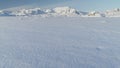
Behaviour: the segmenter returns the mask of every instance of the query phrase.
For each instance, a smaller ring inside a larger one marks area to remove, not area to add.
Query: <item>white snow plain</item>
[[[120,19],[118,18],[92,18],[72,17],[54,17],[42,18],[38,16],[31,16],[27,17],[23,16],[25,17],[0,17],[0,68],[120,68]]]

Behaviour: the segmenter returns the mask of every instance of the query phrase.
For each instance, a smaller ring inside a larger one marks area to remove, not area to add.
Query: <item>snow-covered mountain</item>
[[[53,9],[55,13],[62,15],[79,15],[79,12],[75,9],[68,7],[58,7]]]
[[[120,9],[118,8],[117,8],[113,10],[108,10],[104,12],[95,11],[87,12],[80,11],[70,7],[55,7],[57,8],[49,9],[44,9],[38,8],[28,9],[14,10],[15,11],[7,10],[8,11],[4,10],[2,11],[1,9],[0,14],[0,16],[28,16],[35,15],[46,16],[44,17],[48,16],[46,17],[51,16],[69,16],[67,17],[72,16],[73,18],[73,16],[88,17],[120,17]]]
[[[120,9],[118,8],[117,8],[113,10],[107,10],[105,13],[106,17],[120,17]]]
[[[0,16],[11,16],[12,11],[0,11]]]
[[[39,8],[35,8],[33,9],[24,9],[16,11],[14,11],[13,10],[12,15],[19,16],[31,15],[44,14],[45,12]]]
[[[101,13],[96,11],[90,11],[92,12],[88,12],[85,16],[84,14],[83,17],[103,17],[105,16]]]
[[[12,11],[10,10],[11,11],[7,10],[6,12],[6,10],[2,11],[0,11],[0,16],[26,16],[35,15],[48,16],[77,16],[86,15],[89,13],[87,12],[82,12],[70,7],[55,7],[57,8],[49,9],[42,9],[38,8],[28,9],[24,9]]]
[[[64,15],[62,16],[67,15],[67,16],[72,15],[79,15],[79,12],[75,9],[68,7],[56,7],[58,8],[50,9],[42,9],[38,8],[28,9],[24,9],[13,11],[0,11],[0,16],[23,16],[36,15],[43,15],[47,14],[50,15],[48,14],[55,15],[60,15],[58,16]]]

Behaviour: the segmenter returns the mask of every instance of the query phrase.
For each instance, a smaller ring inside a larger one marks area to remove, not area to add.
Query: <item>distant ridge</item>
[[[96,11],[88,12],[80,11],[70,7],[55,7],[57,8],[49,9],[43,9],[39,8],[27,9],[11,10],[0,10],[0,16],[29,16],[36,15],[45,16],[43,17],[48,16],[46,17],[53,16],[65,16],[72,17],[76,16],[85,17],[120,17],[120,9],[118,8],[117,8],[113,10],[108,10],[104,12],[100,12]]]

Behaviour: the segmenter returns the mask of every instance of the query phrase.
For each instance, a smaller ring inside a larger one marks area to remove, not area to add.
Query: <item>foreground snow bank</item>
[[[41,18],[36,16],[34,17],[0,17],[0,68],[119,68],[120,66],[120,38],[120,19],[118,18],[79,18],[81,17],[73,18],[62,17],[46,18]]]

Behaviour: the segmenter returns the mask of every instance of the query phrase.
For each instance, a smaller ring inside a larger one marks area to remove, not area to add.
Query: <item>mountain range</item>
[[[49,9],[44,9],[38,8],[26,9],[12,10],[0,10],[0,16],[28,16],[39,15],[44,17],[55,16],[65,16],[72,17],[76,16],[83,17],[120,17],[120,9],[118,8],[112,10],[108,10],[103,12],[95,11],[88,12],[80,11],[70,7],[55,7],[57,8]]]

